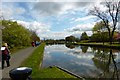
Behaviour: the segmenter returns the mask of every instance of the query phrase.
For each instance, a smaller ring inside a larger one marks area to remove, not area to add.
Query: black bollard
[[[12,80],[30,80],[30,77],[28,76],[30,76],[32,72],[32,68],[24,67],[19,67],[21,68],[16,68],[9,71],[9,75]]]

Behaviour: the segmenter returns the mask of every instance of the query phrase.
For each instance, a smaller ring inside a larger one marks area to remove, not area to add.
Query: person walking
[[[11,66],[10,65],[10,61],[9,63],[10,57],[10,49],[9,51],[7,43],[3,43],[5,44],[1,47],[3,48],[2,53],[2,69],[4,69],[4,64],[6,60],[7,67]]]
[[[35,41],[31,41],[33,42],[31,43],[34,48],[35,46]]]

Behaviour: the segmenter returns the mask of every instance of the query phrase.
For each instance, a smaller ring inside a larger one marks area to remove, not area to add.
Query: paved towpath
[[[9,76],[9,71],[12,69],[19,67],[22,62],[28,57],[31,55],[29,54],[33,54],[32,53],[35,49],[35,47],[29,47],[25,49],[23,49],[11,55],[10,63],[10,67],[6,67],[2,70],[2,78],[11,78]],[[6,64],[4,65],[6,66]],[[5,79],[3,79],[3,80],[4,80]]]

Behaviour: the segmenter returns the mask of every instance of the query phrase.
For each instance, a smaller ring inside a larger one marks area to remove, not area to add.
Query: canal
[[[104,48],[93,47],[85,46],[78,46],[66,44],[56,44],[54,45],[46,45],[44,55],[42,67],[46,68],[47,67],[55,65],[59,66],[68,70],[80,76],[87,78],[120,78],[119,76],[120,72],[120,50],[116,50]]]

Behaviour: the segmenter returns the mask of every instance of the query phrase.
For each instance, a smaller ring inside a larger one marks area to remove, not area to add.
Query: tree
[[[97,33],[92,34],[91,39],[90,37],[90,41],[99,42],[103,42],[104,45],[104,42],[108,42],[109,40],[109,33],[107,32],[99,32]],[[103,35],[104,35],[104,36],[103,37]]]
[[[75,41],[78,42],[81,40],[79,38],[75,38]]]
[[[75,37],[73,36],[69,36],[64,39],[69,42],[74,42],[75,41]]]
[[[40,39],[34,31],[31,31],[31,37],[33,41],[40,41]]]
[[[101,21],[99,22],[98,22],[94,25],[93,30],[92,28],[93,33],[98,33],[99,36],[98,36],[103,43],[104,44],[105,39],[106,39],[108,38],[104,35],[107,34],[104,32],[106,32],[106,28],[104,23],[105,22]],[[105,33],[106,34],[104,34],[104,33]]]
[[[103,21],[99,21],[101,22],[97,22],[94,26],[92,30],[94,34],[96,32],[101,32],[106,30],[106,29],[105,25]]]
[[[89,38],[86,32],[82,33],[80,40],[88,40]]]
[[[100,10],[100,8],[96,7],[95,6],[93,10],[89,10],[91,11],[89,13],[95,16],[96,16],[103,21],[109,33],[109,40],[110,44],[112,44],[114,32],[116,30],[116,26],[118,22],[118,18],[120,11],[120,1],[116,2],[110,1],[112,2],[109,1],[108,3],[107,1],[104,3],[102,4],[108,9],[105,11]],[[110,27],[109,24],[111,21],[112,23],[112,24]]]
[[[5,27],[2,31],[2,35],[3,33],[2,38],[3,42],[7,42],[10,46],[11,48],[15,46],[17,47],[17,46],[21,47],[19,46],[25,46],[30,45],[31,41],[32,41],[31,36],[31,32],[27,29],[26,29],[21,25],[20,25],[15,21],[16,22],[6,20],[2,20],[2,25]]]

